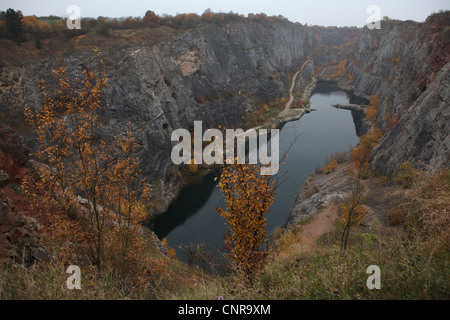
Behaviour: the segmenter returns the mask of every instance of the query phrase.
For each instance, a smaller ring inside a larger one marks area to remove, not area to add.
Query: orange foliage
[[[333,64],[334,61],[336,61],[337,65],[333,67],[333,72],[331,76],[333,78],[343,76],[347,71],[346,64],[347,60],[343,59],[345,60],[338,60],[340,61],[333,60],[331,63]]]
[[[137,145],[129,130],[111,141],[102,140],[99,134],[102,126],[98,113],[101,107],[102,93],[108,82],[102,68],[102,59],[98,50],[94,50],[99,62],[96,71],[82,71],[83,78],[69,81],[66,75],[66,68],[61,67],[52,71],[58,84],[54,91],[47,91],[44,81],[39,82],[45,100],[37,113],[27,107],[26,112],[27,121],[36,128],[37,139],[39,146],[38,158],[47,163],[51,169],[41,170],[39,183],[42,190],[47,190],[47,202],[58,208],[63,218],[54,221],[52,226],[54,235],[67,245],[68,241],[75,241],[72,247],[81,242],[80,248],[93,263],[101,267],[107,264],[119,272],[131,272],[141,265],[143,245],[140,223],[145,217],[150,188],[139,179],[138,160],[136,153]],[[74,240],[73,233],[74,229],[82,242]],[[78,195],[81,195],[87,199],[81,199]]]
[[[168,244],[167,238],[163,238],[162,243],[163,241],[163,245],[164,244],[167,251],[167,255],[171,258],[173,259],[177,259],[176,249],[170,247]]]
[[[354,80],[354,75],[349,73],[348,76],[348,80],[351,82],[355,81]]]
[[[330,164],[328,164],[325,168],[325,172],[327,173],[334,172],[338,166],[338,164],[336,160],[337,159],[333,159]]]
[[[266,231],[266,219],[264,216],[269,210],[273,202],[275,191],[275,182],[271,175],[260,175],[260,166],[248,164],[231,164],[225,166],[222,172],[219,184],[218,184],[225,199],[226,209],[220,208],[216,209],[226,221],[229,227],[229,231],[225,234],[225,246],[228,251],[226,255],[232,262],[234,267],[237,271],[241,272],[250,279],[255,274],[261,270],[266,260],[267,254],[262,247],[267,240]]]
[[[349,223],[352,225],[359,225],[361,221],[365,215],[367,211],[365,208],[360,205],[357,205],[352,209],[349,205],[345,204],[341,206],[342,213],[342,217],[341,218],[343,223],[345,224]]]
[[[369,106],[366,110],[366,119],[373,124],[375,124],[378,113],[378,110],[373,107]]]
[[[365,135],[359,138],[359,144],[355,147],[351,153],[351,158],[353,161],[356,168],[361,168],[364,163],[368,162],[372,150],[375,146],[383,134],[382,134],[381,130],[375,127],[375,128]]]
[[[398,122],[399,121],[397,117],[392,117],[391,113],[389,111],[384,118],[388,121],[388,131],[390,131],[395,127]]]
[[[372,95],[370,97],[370,101],[369,105],[366,110],[366,119],[370,122],[375,126],[376,125],[376,121],[380,106],[380,102],[378,98],[376,96]]]
[[[293,246],[304,243],[305,242],[304,238],[300,235],[300,232],[296,232],[295,230],[289,229],[276,241],[275,245],[279,254],[287,253],[291,250]]]
[[[372,95],[369,97],[370,103],[369,105],[373,107],[378,110],[379,110],[380,104],[379,98],[374,95]]]

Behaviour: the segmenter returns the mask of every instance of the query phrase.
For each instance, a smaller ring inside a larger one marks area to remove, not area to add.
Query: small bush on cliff
[[[376,126],[376,121],[377,117],[380,107],[380,102],[378,98],[376,96],[372,95],[370,97],[370,101],[369,105],[366,110],[366,119],[374,126]]]
[[[375,128],[365,135],[359,138],[359,144],[352,150],[351,154],[351,158],[354,164],[357,169],[361,169],[369,160],[371,151],[375,146],[383,134],[382,134],[381,130],[375,127]]]
[[[393,176],[393,181],[399,184],[405,188],[410,188],[417,179],[419,174],[419,171],[415,169],[412,165],[410,161],[406,161],[400,164],[400,165],[395,172]]]

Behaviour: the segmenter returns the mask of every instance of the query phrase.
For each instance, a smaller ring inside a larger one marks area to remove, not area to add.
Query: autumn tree
[[[159,16],[155,14],[155,12],[148,10],[145,14],[143,19],[144,23],[149,25],[152,26],[157,26],[159,25],[161,20]]]
[[[248,164],[226,164],[223,169],[218,186],[224,196],[226,205],[224,209],[220,207],[216,209],[225,220],[229,228],[225,236],[225,247],[227,250],[226,256],[232,262],[234,269],[241,273],[249,280],[261,270],[267,258],[267,252],[263,249],[264,244],[267,239],[266,232],[266,219],[264,216],[269,210],[273,202],[275,194],[275,181],[271,175],[260,175],[260,166]]]
[[[376,128],[370,130],[367,134],[360,137],[358,145],[352,150],[351,154],[351,158],[353,161],[356,168],[359,169],[368,164],[370,156],[372,150],[383,135],[380,129]]]
[[[394,182],[395,182],[401,185],[405,188],[411,188],[414,183],[417,179],[419,175],[419,171],[415,169],[411,162],[409,161],[403,161],[395,171],[392,178]]]
[[[31,16],[27,16],[22,19],[25,31],[29,32],[30,33],[38,33],[47,32],[51,29],[50,25],[46,22],[40,22],[35,15]]]
[[[345,198],[343,203],[340,208],[342,213],[341,220],[343,224],[344,228],[341,237],[341,251],[345,251],[347,247],[349,235],[351,230],[352,226],[358,225],[361,221],[367,214],[367,210],[361,205],[362,197],[365,189],[357,177],[352,177],[351,190],[350,194]]]
[[[101,267],[107,264],[119,272],[128,272],[138,265],[141,259],[142,241],[140,235],[140,222],[144,219],[149,192],[149,186],[139,179],[137,144],[131,133],[131,128],[111,141],[102,138],[102,124],[99,114],[102,104],[103,89],[107,86],[108,80],[102,67],[103,63],[99,50],[94,50],[98,66],[83,70],[81,79],[69,80],[66,67],[51,71],[57,82],[54,90],[47,90],[45,81],[41,80],[40,85],[43,96],[43,103],[38,111],[26,107],[26,119],[35,128],[39,151],[36,155],[51,168],[40,170],[40,187],[46,191],[47,200],[57,207],[63,216],[74,218],[86,243],[86,254],[95,265]]]
[[[201,17],[204,20],[208,22],[210,22],[211,21],[214,14],[210,8],[209,8],[205,10]]]
[[[376,96],[372,95],[369,97],[370,101],[370,102],[366,110],[366,119],[374,126],[376,125],[376,121],[380,107],[380,102],[378,98]]]

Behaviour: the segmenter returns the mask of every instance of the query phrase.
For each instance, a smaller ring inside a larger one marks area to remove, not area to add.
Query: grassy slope
[[[253,285],[246,284],[238,275],[210,275],[169,258],[160,260],[160,269],[148,275],[153,281],[143,290],[132,290],[106,272],[100,272],[93,268],[82,274],[82,290],[68,290],[65,285],[67,277],[64,266],[56,262],[35,265],[26,269],[17,264],[3,266],[0,279],[0,297],[4,299],[201,299],[217,299],[220,295],[229,300],[236,299],[444,299],[450,297],[450,237],[447,232],[450,222],[449,214],[450,170],[441,170],[436,175],[420,179],[411,189],[404,189],[379,177],[365,180],[369,189],[364,202],[374,211],[366,224],[354,228],[349,248],[345,254],[341,254],[339,247],[341,227],[338,219],[331,230],[313,243],[302,237],[302,228],[314,222],[314,217],[299,225],[291,226],[291,231],[279,238],[270,262]],[[369,290],[366,285],[367,267],[374,264],[381,268],[381,290]],[[399,208],[407,214],[395,227],[389,224],[390,217],[385,214],[393,208]],[[154,252],[154,259],[162,256]]]

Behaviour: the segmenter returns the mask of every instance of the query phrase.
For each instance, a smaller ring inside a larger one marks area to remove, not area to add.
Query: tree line
[[[113,18],[101,16],[94,18],[89,17],[81,18],[81,29],[75,30],[68,30],[66,23],[66,18],[52,15],[39,17],[34,15],[26,16],[19,10],[16,11],[12,8],[0,12],[0,38],[13,40],[20,44],[27,39],[26,33],[33,37],[48,38],[59,32],[65,32],[69,35],[75,36],[89,32],[95,32],[107,36],[110,30],[117,30],[141,28],[154,28],[163,26],[167,26],[177,29],[188,29],[193,28],[203,23],[209,23],[219,25],[234,22],[247,20],[256,21],[266,21],[283,20],[288,21],[282,16],[268,16],[264,13],[256,14],[250,14],[246,17],[241,14],[231,12],[227,13],[214,13],[208,8],[203,14],[199,15],[195,13],[184,13],[173,16],[167,14],[159,15],[150,10],[146,11],[143,17],[127,17]]]

